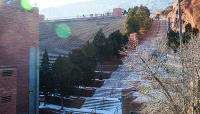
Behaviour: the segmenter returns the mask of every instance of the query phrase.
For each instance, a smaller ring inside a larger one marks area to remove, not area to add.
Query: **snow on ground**
[[[101,88],[97,88],[93,97],[88,97],[85,102],[81,109],[69,108],[63,108],[67,111],[74,111],[78,113],[74,113],[76,114],[80,114],[78,112],[82,112],[81,114],[88,114],[95,111],[96,113],[101,114],[122,114],[121,104],[121,93],[122,89],[132,88],[133,87],[137,88],[139,86],[144,85],[148,85],[149,81],[143,78],[139,75],[138,74],[132,66],[140,68],[143,64],[140,63],[141,59],[138,57],[146,57],[146,60],[158,47],[158,43],[157,41],[161,39],[166,34],[167,26],[165,21],[162,21],[161,27],[158,33],[154,33],[153,35],[149,37],[134,50],[128,50],[127,57],[124,58],[123,63],[122,65],[119,65],[118,69],[114,72],[112,74],[110,79],[105,80],[104,84]],[[144,95],[139,92],[133,92],[133,96],[138,97],[132,102],[144,103],[142,102],[147,102],[152,100],[152,98]],[[60,109],[60,106],[52,105],[48,105],[48,107],[56,109]],[[154,91],[151,91],[155,97],[159,96],[158,92]]]
[[[73,108],[68,108],[64,107],[63,111],[59,114],[66,114],[66,112],[75,112],[72,114],[80,114],[78,113],[83,114],[91,114],[93,111],[93,113],[96,112],[96,114],[112,114],[110,112],[112,111],[100,110],[91,109],[83,108],[79,109]],[[41,109],[44,108],[48,108],[58,110],[62,109],[61,108],[61,106],[50,104],[49,104],[45,106],[40,105],[39,109],[40,107]]]
[[[144,57],[149,57],[158,47],[158,43],[157,41],[162,38],[165,34],[167,29],[166,30],[167,27],[164,21],[162,22],[164,22],[160,30],[157,35],[154,35],[148,38],[145,38],[148,40],[146,40],[134,50],[129,50],[127,54],[127,57],[123,60],[123,64],[121,65],[119,65],[118,69],[114,72],[112,74],[110,79],[105,80],[104,84],[101,88],[97,88],[97,89],[93,97],[86,100],[86,104],[93,98],[100,95],[102,97],[98,97],[103,100],[103,98],[116,98],[121,99],[121,91],[123,88],[125,89],[133,87],[137,88],[137,86],[144,85],[148,84],[149,80],[143,79],[133,68],[133,66],[138,65],[135,67],[139,67],[142,65],[140,64],[134,64],[137,63],[141,60],[137,57],[143,56]],[[132,95],[138,97],[133,101],[136,102],[147,102],[151,100],[152,100],[152,98],[144,95],[139,92],[136,92]],[[98,106],[98,104],[96,104],[92,105],[92,102],[89,108],[92,108]],[[114,110],[107,110],[111,112],[108,114],[114,114],[113,111]],[[154,96],[158,96],[160,94],[154,94]],[[121,101],[117,103],[117,104],[121,104]],[[156,93],[155,91],[151,93]],[[84,103],[83,107],[83,109],[85,105]],[[122,114],[118,112],[117,114]]]

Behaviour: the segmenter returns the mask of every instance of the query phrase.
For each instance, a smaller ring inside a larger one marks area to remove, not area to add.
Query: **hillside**
[[[117,8],[119,7],[127,10],[132,7],[137,6],[143,5],[148,7],[151,11],[153,13],[159,11],[168,6],[172,4],[175,0],[89,0],[86,2],[77,3],[71,4],[63,4],[63,6],[55,7],[50,7],[45,9],[41,9],[40,12],[40,13],[45,15],[45,17],[49,19],[60,18],[73,18],[79,16],[93,14],[100,14],[108,12],[112,12],[113,8]]]
[[[73,49],[79,48],[89,40],[93,40],[92,39],[97,31],[102,28],[106,36],[108,36],[108,35],[116,30],[120,29],[120,31],[124,32],[124,24],[125,18],[123,17],[100,17],[96,18],[86,18],[78,19],[58,20],[41,22],[40,25],[40,50],[43,52],[45,48],[47,49],[50,54],[50,55],[54,56],[55,55],[56,56],[60,54],[64,55],[68,53]],[[59,23],[64,23],[68,25],[71,29],[72,34],[68,39],[64,39],[58,38],[55,32],[55,25]]]
[[[187,25],[185,24],[189,23],[194,27],[198,27],[196,28],[200,29],[200,14],[199,16],[200,10],[200,0],[183,0],[182,3],[182,11],[183,15],[182,13],[183,17],[182,15],[183,23],[183,25]],[[173,10],[169,13],[168,18],[170,18],[173,23],[173,28],[176,29],[177,29],[178,25],[177,23],[178,21],[177,22],[178,18],[177,16],[178,12],[178,0],[176,0],[174,4],[173,5]]]

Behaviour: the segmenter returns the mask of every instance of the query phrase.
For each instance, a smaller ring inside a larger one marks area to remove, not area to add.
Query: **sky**
[[[63,5],[74,4],[84,2],[93,1],[91,0],[30,0],[31,4],[35,5],[41,9],[41,10],[44,9],[51,7],[58,7]]]
[[[137,6],[143,5],[148,7],[151,11],[151,12],[155,12],[163,9],[167,7],[172,4],[174,0],[30,0],[31,2],[31,4],[36,4],[37,8],[38,6],[40,10],[40,14],[46,15],[44,16],[49,19],[64,18],[75,18],[84,15],[96,14],[96,13],[100,14],[108,12],[112,12],[113,8],[117,8],[118,7],[123,8],[127,10],[127,9],[132,7]]]

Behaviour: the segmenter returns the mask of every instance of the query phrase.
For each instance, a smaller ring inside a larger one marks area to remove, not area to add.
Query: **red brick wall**
[[[23,113],[27,113],[28,111],[28,77],[29,71],[28,73],[29,53],[29,48],[32,47],[38,47],[39,33],[39,18],[38,9],[34,8],[32,12],[22,11],[24,10],[18,7],[4,7],[4,8],[0,10],[1,13],[0,18],[0,50],[1,54],[0,55],[0,65],[7,65],[16,66],[17,70],[17,99],[17,112],[18,114]]]
[[[16,98],[17,88],[16,73],[17,73],[15,68],[8,67],[4,67],[0,66],[0,114],[16,114]],[[2,76],[2,72],[5,70],[11,70],[12,72],[12,76]],[[9,102],[3,103],[2,101],[2,97],[8,97],[6,96],[11,96],[11,101]]]
[[[113,11],[113,15],[116,16],[123,16],[124,9],[120,8],[114,8]]]
[[[129,44],[130,48],[134,48],[138,45],[139,41],[138,42],[138,37],[137,33],[131,33],[130,36],[129,40]]]

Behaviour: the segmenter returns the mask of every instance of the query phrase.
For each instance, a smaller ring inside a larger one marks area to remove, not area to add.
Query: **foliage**
[[[126,34],[124,34],[122,40],[122,42],[123,46],[127,45],[129,40],[128,37],[128,35]]]
[[[49,93],[51,89],[55,92],[59,93],[61,97],[73,95],[73,92],[74,88],[79,88],[79,86],[90,86],[93,82],[95,78],[95,72],[97,64],[97,62],[101,62],[102,63],[107,60],[108,60],[114,56],[118,56],[119,54],[119,50],[128,43],[128,39],[127,35],[123,35],[119,30],[114,32],[110,34],[108,38],[106,38],[102,30],[99,30],[96,34],[92,43],[88,41],[83,47],[79,49],[75,49],[66,57],[62,56],[58,56],[54,64],[53,64],[51,68],[50,65],[47,51],[44,53],[42,62],[40,67],[41,71],[41,76],[46,75],[44,76],[49,78],[47,79],[42,79],[41,84],[45,84],[44,88],[40,91],[46,91]],[[52,87],[50,89],[46,88],[48,87]]]
[[[48,53],[46,49],[45,50],[45,51],[43,55],[43,57],[41,61],[40,74],[40,90],[43,91],[45,96],[46,96],[54,91],[54,89],[53,84],[54,86],[52,79],[53,78],[51,74],[51,72],[49,60]]]
[[[173,6],[168,6],[168,7],[164,9],[161,13],[163,14],[161,15],[167,16],[170,12],[172,10]]]
[[[45,51],[42,58],[41,62],[40,71],[39,70],[40,77],[39,81],[40,85],[39,83],[40,87],[40,91],[42,91],[44,95],[45,99],[44,105],[46,105],[46,97],[50,94],[54,93],[54,89],[55,87],[54,88],[53,74],[52,76],[51,71],[50,67],[51,67],[49,62],[49,58],[47,50],[45,48]]]
[[[170,29],[167,35],[168,40],[167,45],[175,51],[177,50],[178,47],[179,49],[180,43],[179,33],[174,31],[171,29]],[[196,37],[198,33],[199,32],[197,28],[192,28],[191,24],[187,24],[185,27],[185,32],[183,34],[183,43],[184,45],[188,44],[189,40],[190,42],[191,37]]]
[[[143,77],[147,76],[153,78],[151,79],[149,84],[151,88],[149,91],[148,95],[151,99],[150,101],[145,104],[142,110],[142,113],[155,114],[184,114],[199,113],[199,108],[195,108],[199,106],[199,82],[200,74],[199,70],[200,64],[199,65],[200,58],[199,49],[200,41],[196,38],[192,37],[189,41],[186,47],[186,45],[185,45],[180,53],[172,54],[168,53],[167,54],[165,49],[162,49],[163,47],[165,48],[165,43],[159,43],[160,45],[157,52],[157,56],[152,56],[146,59],[145,58],[145,57],[140,56],[141,61],[140,61],[143,66],[138,71],[138,73],[141,73]],[[170,56],[166,56],[166,61],[161,61],[162,59],[161,53],[164,53]]]
[[[180,44],[179,33],[174,31],[170,29],[167,35],[168,39],[167,45],[175,51],[176,51]]]
[[[107,45],[107,41],[102,29],[100,29],[96,34],[93,40],[94,50],[95,48],[96,55],[98,62],[102,63],[105,59],[106,61],[107,55],[106,49]]]
[[[138,33],[140,29],[140,25],[138,20],[135,20],[134,18],[131,18],[127,19],[125,27],[126,29],[126,33],[129,34],[134,33],[134,32]]]
[[[150,12],[148,8],[144,6],[139,6],[141,7],[135,6],[137,7],[131,8],[128,10],[128,16],[126,20],[125,29],[126,32],[129,36],[129,34],[134,32],[139,33],[139,31],[143,29],[146,30],[150,27],[151,23],[150,14]]]
[[[128,39],[127,35],[123,35],[119,30],[115,31],[114,32],[110,34],[108,38],[106,38],[101,29],[100,32],[99,30],[94,38],[93,43],[96,54],[96,55],[98,62],[102,63],[104,61],[109,60],[114,56],[120,57],[119,56],[119,52],[122,48],[124,46],[128,43]]]
[[[128,14],[129,13],[125,10],[124,9],[123,15],[127,16]]]
[[[93,44],[89,42],[88,42],[83,46],[82,50],[85,55],[85,57],[86,55],[89,62],[90,66],[93,71],[96,69],[97,62],[96,58],[96,54]]]
[[[73,67],[71,63],[69,62],[68,58],[60,56],[56,59],[56,60],[53,66],[53,74],[55,78],[56,84],[56,89],[57,89],[61,96],[70,95],[71,92],[72,94],[72,88],[76,87],[75,86],[76,78],[78,77],[72,77],[71,74]]]
[[[75,77],[78,77],[78,79],[77,79],[79,83],[80,84],[76,83],[79,85],[86,86],[91,84],[93,79],[95,78],[94,68],[97,67],[94,65],[96,65],[95,61],[93,59],[86,55],[87,52],[84,53],[84,51],[80,49],[77,49],[72,51],[72,54],[69,55],[69,58],[71,62],[75,67],[76,72],[74,72]]]
[[[197,36],[199,32],[197,28],[192,28],[191,24],[188,23],[185,27],[185,30],[183,43],[188,43],[192,36],[193,37],[197,37]]]
[[[114,55],[119,56],[119,52],[121,49],[124,42],[123,40],[123,36],[119,30],[116,31],[110,34],[108,38],[108,42],[110,42],[110,44],[109,44],[111,48],[110,47],[112,55]]]

